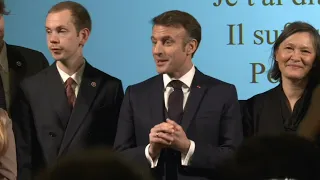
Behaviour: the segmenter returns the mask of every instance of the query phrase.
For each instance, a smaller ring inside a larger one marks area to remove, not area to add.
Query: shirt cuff
[[[186,166],[190,165],[190,161],[194,153],[195,148],[195,144],[194,141],[190,140],[190,146],[187,154],[186,155],[182,154],[181,155],[181,164],[182,166]]]
[[[145,155],[147,159],[151,165],[151,168],[155,168],[157,166],[160,155],[153,160],[150,155],[149,153],[149,149],[148,151],[150,144],[148,144],[145,149]]]

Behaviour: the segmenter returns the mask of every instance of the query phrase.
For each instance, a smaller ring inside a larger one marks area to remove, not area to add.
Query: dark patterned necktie
[[[173,87],[174,91],[169,95],[168,102],[168,117],[172,120],[176,122],[178,124],[180,124],[182,119],[183,113],[183,100],[184,96],[182,91],[182,87],[183,83],[179,80],[174,80],[169,83],[169,86]],[[179,152],[170,148],[166,149],[166,165],[165,163],[166,169],[165,167],[166,180],[177,180],[178,178],[178,169],[180,162],[181,157]]]
[[[179,124],[180,124],[182,119],[183,113],[183,100],[184,96],[182,90],[182,86],[183,84],[184,83],[179,80],[174,80],[170,82],[169,85],[174,88],[174,91],[169,95],[168,104],[168,115],[171,120],[175,121]]]
[[[75,82],[70,76],[65,83],[66,93],[68,101],[68,103],[71,109],[72,110],[75,104],[76,99],[75,92],[72,86]]]

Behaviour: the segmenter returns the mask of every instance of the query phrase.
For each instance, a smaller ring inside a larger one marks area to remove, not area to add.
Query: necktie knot
[[[173,80],[168,84],[175,89],[181,89],[184,83],[182,81],[178,80]]]
[[[71,86],[76,82],[72,79],[74,78],[69,77],[66,81],[66,86]]]

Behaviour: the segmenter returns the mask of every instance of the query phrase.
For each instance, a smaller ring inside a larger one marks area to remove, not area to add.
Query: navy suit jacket
[[[216,168],[226,157],[230,156],[243,139],[242,127],[239,103],[238,103],[236,90],[234,86],[208,76],[196,70],[187,102],[185,106],[183,118],[181,122],[182,127],[186,133],[187,137],[195,142],[195,150],[191,160],[190,165],[186,167],[180,166],[178,172],[178,180],[197,179],[206,179],[213,176]],[[150,130],[156,125],[165,121],[164,110],[164,88],[162,75],[158,75],[145,81],[127,88],[119,117],[117,133],[114,146],[115,150],[122,152],[130,159],[140,163],[143,166],[150,169],[150,165],[145,156],[145,149],[149,142],[149,136]],[[156,179],[160,179],[165,178],[164,167],[164,155],[161,153],[158,166],[152,170]]]

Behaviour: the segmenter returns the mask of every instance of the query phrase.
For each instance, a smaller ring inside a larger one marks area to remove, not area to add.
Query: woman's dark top
[[[256,135],[274,135],[286,132],[293,133],[297,131],[298,127],[304,116],[308,108],[311,95],[311,87],[309,84],[301,97],[294,106],[293,110],[292,112],[285,94],[280,83],[278,86],[263,93],[256,95],[242,103],[242,108],[244,128],[244,136],[248,137]]]

